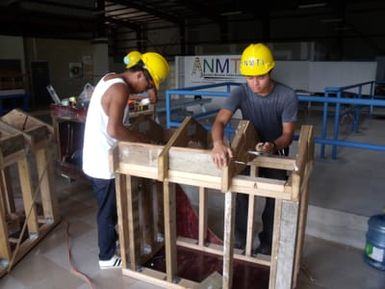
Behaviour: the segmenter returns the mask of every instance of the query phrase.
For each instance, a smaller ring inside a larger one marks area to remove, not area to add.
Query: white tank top
[[[112,147],[117,141],[117,140],[109,136],[107,132],[108,117],[104,111],[102,104],[102,97],[109,87],[117,83],[125,83],[123,79],[119,78],[116,78],[105,81],[103,77],[98,83],[95,88],[89,104],[86,121],[84,134],[83,155],[82,162],[83,160],[83,169],[84,173],[93,178],[108,179],[114,178],[114,174],[110,168],[109,159],[109,152]]]

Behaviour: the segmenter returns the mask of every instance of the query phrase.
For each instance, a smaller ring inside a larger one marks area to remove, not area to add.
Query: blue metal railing
[[[341,87],[326,87],[323,96],[298,95],[299,102],[318,103],[322,103],[323,105],[321,136],[315,138],[315,142],[321,145],[320,156],[325,159],[325,145],[332,145],[332,158],[337,159],[337,146],[371,150],[378,151],[385,151],[385,145],[381,145],[339,140],[340,122],[342,116],[348,113],[352,115],[353,119],[352,126],[352,131],[358,132],[361,110],[362,106],[368,106],[371,114],[375,106],[385,107],[385,100],[375,99],[375,93],[374,89],[376,84],[385,84],[385,82],[368,81],[362,83]],[[166,108],[167,128],[180,126],[180,122],[171,119],[171,95],[196,96],[226,97],[230,95],[231,87],[240,85],[239,83],[230,82],[207,85],[178,89],[166,90]],[[332,139],[328,138],[329,109],[331,104],[335,104],[335,109],[333,125],[333,130]],[[212,115],[218,111],[216,110],[193,115],[197,119]],[[207,90],[214,88],[225,88],[225,91],[213,91]],[[363,94],[363,88],[368,88],[370,94]],[[233,132],[232,128],[226,127],[226,134]],[[346,108],[346,104],[351,106]]]

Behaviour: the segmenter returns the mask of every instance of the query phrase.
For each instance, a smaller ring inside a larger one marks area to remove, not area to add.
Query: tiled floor
[[[71,248],[74,262],[77,268],[89,276],[97,289],[124,289],[145,289],[160,288],[155,286],[123,276],[119,270],[98,270],[97,259],[96,224],[95,220],[96,204],[87,183],[79,181],[70,182],[58,176],[57,184],[60,208],[64,219],[51,233],[17,264],[9,274],[0,279],[0,289],[43,289],[47,288],[62,289],[85,289],[89,288],[87,284],[72,273],[69,265],[65,231],[67,222],[70,227]],[[346,211],[369,216],[380,211],[385,204],[385,196],[383,188],[385,187],[384,170],[385,153],[374,153],[370,151],[341,149],[338,160],[317,160],[313,173],[311,195],[310,201],[312,205]],[[385,272],[374,269],[366,264],[363,260],[363,251],[342,245],[307,236],[304,248],[304,257],[297,289],[385,289]],[[384,143],[384,130],[378,130],[383,124],[383,120],[363,123],[362,138],[371,139],[373,143]],[[369,132],[376,127],[377,134],[373,139]]]

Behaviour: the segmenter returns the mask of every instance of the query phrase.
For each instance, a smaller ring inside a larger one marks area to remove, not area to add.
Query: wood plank
[[[277,271],[278,261],[277,257],[280,249],[281,249],[280,239],[281,226],[282,226],[281,222],[282,212],[282,200],[276,198],[275,203],[274,219],[273,232],[272,248],[271,257],[271,262],[269,280],[269,289],[277,289],[276,286]]]
[[[37,166],[38,178],[40,181],[40,185],[41,199],[43,208],[44,216],[47,219],[53,220],[58,217],[58,204],[56,195],[54,189],[54,175],[53,171],[52,160],[49,153],[48,148],[35,151],[36,165]]]
[[[259,156],[248,162],[249,165],[253,165],[261,167],[276,169],[291,171],[295,171],[298,169],[296,164],[296,160],[288,157],[275,156],[274,155],[270,156]]]
[[[30,235],[37,234],[39,233],[38,221],[34,197],[33,195],[28,163],[26,157],[18,161],[18,166],[19,178],[23,199],[24,208],[28,224],[28,231]]]
[[[223,273],[222,289],[231,289],[233,280],[233,260],[234,238],[235,216],[235,200],[236,194],[229,191],[225,193],[224,219],[224,230],[223,263],[223,268],[222,275]]]
[[[212,161],[211,156],[211,151],[209,150],[198,149],[190,148],[172,147],[169,151],[169,170],[178,171],[193,173],[199,173],[203,175],[217,176],[221,176],[222,172]]]
[[[203,247],[200,246],[195,239],[193,239],[182,237],[178,237],[177,241],[177,245],[183,247],[204,252],[207,253],[216,255],[223,256],[223,246],[214,244],[207,244]],[[234,259],[243,261],[255,264],[266,266],[270,266],[270,256],[263,255],[251,256],[247,256],[243,255],[243,250],[234,249]]]
[[[129,248],[130,245],[129,240],[129,231],[128,208],[128,200],[127,187],[128,187],[127,183],[127,179],[126,175],[116,173],[115,186],[116,184],[116,198],[117,206],[118,224],[120,251],[122,262],[122,268],[128,268]]]
[[[112,172],[117,172],[119,168],[119,144],[117,143],[116,142],[110,150],[109,153],[109,165]]]
[[[282,213],[280,230],[279,237],[279,251],[277,255],[277,267],[275,283],[275,289],[291,289],[293,282],[294,264],[296,239],[298,226],[298,202],[286,201],[282,201]]]
[[[165,247],[166,269],[167,281],[172,282],[176,279],[177,269],[176,246],[176,206],[175,185],[168,182],[167,178],[163,183],[164,203],[164,215],[165,237]]]
[[[138,195],[135,189],[135,181],[133,176],[126,176],[126,182],[127,204],[128,224],[129,246],[129,257],[130,263],[129,265],[132,270],[138,270],[140,266],[139,262],[140,258],[140,247],[139,228],[140,224],[139,223],[138,200]]]
[[[4,259],[5,261],[9,261],[11,258],[11,251],[10,246],[8,240],[8,229],[7,225],[6,218],[7,215],[5,206],[0,206],[0,259]],[[1,200],[2,199],[1,203],[3,203],[3,195],[0,195]]]
[[[186,138],[187,132],[187,128],[190,123],[191,119],[191,117],[186,117],[180,126],[175,132],[167,143],[163,148],[163,149],[159,155],[158,160],[158,180],[161,181],[168,177],[169,163],[169,151],[172,146],[178,146],[187,145],[188,140]]]
[[[153,196],[153,188],[152,183],[154,182],[141,178],[140,180],[141,188],[140,192],[141,196],[141,203],[142,203],[140,207],[142,208],[141,215],[142,223],[141,221],[143,245],[148,249],[153,250],[155,243],[154,227],[154,223]]]
[[[44,126],[48,129],[51,134],[53,134],[53,127],[47,123],[46,123],[35,117],[19,109],[13,109],[6,114],[1,117],[2,120],[10,124],[19,130],[23,130],[22,131],[26,130],[40,126]]]
[[[249,195],[248,198],[248,208],[247,227],[246,241],[245,254],[247,256],[251,256],[252,252],[252,248],[254,237],[254,225],[255,205],[255,196]]]
[[[222,172],[222,176],[221,191],[224,192],[229,191],[231,186],[233,177],[241,172],[245,167],[245,165],[234,164],[236,161],[245,163],[251,159],[251,155],[247,154],[249,150],[254,150],[256,144],[258,140],[257,134],[254,128],[250,122],[242,120],[239,123],[233,140],[231,144],[231,149],[233,152],[233,158],[228,165],[228,166],[223,168]]]
[[[164,273],[154,270],[147,268],[142,268],[142,272],[137,272],[127,269],[122,270],[123,275],[152,284],[158,286],[168,289],[196,289],[198,285],[197,283],[189,280],[184,279],[180,279],[178,283],[171,283],[167,281]]]
[[[158,162],[158,158],[164,146],[157,145],[140,143],[128,142],[118,142],[119,150],[118,154],[119,164],[127,164],[144,166],[152,168],[157,168]]]
[[[207,237],[208,221],[207,206],[208,202],[207,193],[206,189],[203,187],[199,187],[199,233],[198,242],[201,247],[205,246],[206,241]]]
[[[10,214],[16,211],[14,198],[13,195],[13,189],[11,184],[12,182],[12,177],[10,173],[10,169],[9,167],[5,167],[5,168],[1,170],[0,183],[0,188],[3,195],[3,200],[5,208],[5,213],[6,211],[9,215]]]
[[[118,172],[124,174],[128,174],[134,176],[146,178],[151,179],[157,179],[158,175],[158,168],[156,167],[148,167],[144,165],[140,165],[130,164],[120,162],[115,172]]]

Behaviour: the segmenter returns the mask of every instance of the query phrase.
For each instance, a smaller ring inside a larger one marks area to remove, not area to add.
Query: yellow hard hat
[[[140,60],[144,63],[144,68],[148,71],[153,81],[156,88],[159,89],[160,82],[164,81],[167,76],[169,71],[169,67],[167,62],[165,58],[159,54],[155,52],[149,52],[142,54],[137,51],[133,51],[129,53],[124,57],[124,63],[126,64],[126,68],[128,69],[136,65]]]
[[[169,72],[169,66],[167,61],[164,57],[159,54],[155,52],[147,52],[142,55],[142,60],[145,66],[145,69],[147,69],[157,89],[159,89],[159,86],[161,82],[165,80]]]
[[[126,65],[126,68],[129,69],[129,68],[134,66],[135,65],[141,60],[142,54],[138,51],[130,51],[124,58],[124,60],[123,60]]]
[[[240,66],[240,74],[247,76],[254,76],[263,75],[267,73],[274,68],[275,64],[272,54],[269,48],[263,44],[259,43],[257,44],[250,44],[243,52],[241,57]]]

